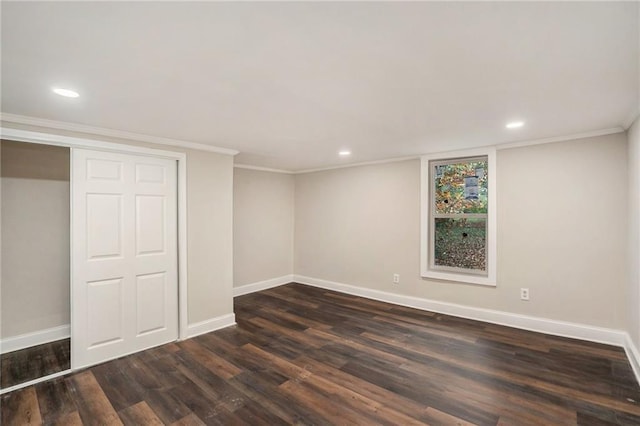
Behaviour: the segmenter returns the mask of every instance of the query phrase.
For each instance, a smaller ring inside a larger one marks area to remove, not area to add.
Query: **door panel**
[[[161,196],[143,195],[136,196],[136,255],[160,254],[164,253],[166,249],[165,244],[164,230],[165,216],[165,198]]]
[[[153,164],[143,164],[141,163],[136,165],[136,183],[149,183],[164,184],[166,177],[166,169]]]
[[[162,273],[155,274],[141,275],[137,277],[137,292],[136,297],[137,319],[137,336],[161,330],[166,328],[165,297],[166,275]]]
[[[87,256],[88,260],[94,260],[112,257],[123,257],[123,219],[123,197],[119,194],[86,194],[86,220]]]
[[[87,310],[90,314],[88,317],[88,337],[87,346],[91,348],[124,340],[123,317],[123,278],[99,281],[87,282]]]
[[[122,182],[123,178],[122,172],[123,162],[119,161],[106,160],[102,160],[95,158],[87,159],[86,166],[86,177],[87,181],[117,181]]]
[[[72,347],[74,368],[79,368],[175,340],[178,336],[177,229],[177,182],[175,161],[143,156],[74,149],[72,154],[73,168],[73,224]]]

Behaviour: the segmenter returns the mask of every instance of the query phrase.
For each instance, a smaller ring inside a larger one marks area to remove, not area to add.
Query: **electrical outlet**
[[[393,274],[393,283],[398,284],[400,281],[400,275],[398,274]]]
[[[521,290],[520,296],[521,300],[528,301],[530,297],[529,289],[527,288],[523,288],[519,289]]]

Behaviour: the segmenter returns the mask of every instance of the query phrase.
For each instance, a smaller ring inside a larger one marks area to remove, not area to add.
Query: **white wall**
[[[188,229],[187,233],[188,255],[187,259],[188,279],[188,323],[192,324],[202,322],[233,313],[233,156],[205,151],[148,143],[137,142],[115,138],[98,136],[74,132],[2,122],[5,127],[97,140],[185,153],[187,157],[187,191]]]
[[[234,287],[236,287],[293,274],[294,197],[294,175],[276,173],[238,168],[234,168],[234,222],[233,226],[234,244]]]
[[[629,274],[628,309],[629,315],[627,328],[632,339],[636,346],[640,348],[640,119],[639,117],[628,131],[628,156],[629,178],[629,191],[628,195],[629,203]]]
[[[495,288],[422,279],[420,275],[420,164],[418,160],[340,169],[296,175],[295,202],[295,233],[294,272],[300,275],[405,295],[470,306],[617,329],[626,328],[628,306],[625,300],[626,279],[627,179],[626,134],[621,134],[499,151],[497,159],[498,187],[498,282]],[[532,299],[527,302],[519,300],[519,287],[529,287]],[[401,284],[392,284],[392,273],[401,274]]]
[[[69,324],[70,313],[69,298],[69,193],[69,149],[43,145],[2,141],[2,176],[1,181],[2,191],[2,248],[1,255],[3,263],[1,282],[2,302],[1,306],[2,326],[0,333],[3,339],[14,336],[43,330]]]

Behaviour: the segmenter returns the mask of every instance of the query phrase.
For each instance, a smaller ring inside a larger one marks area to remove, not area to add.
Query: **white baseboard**
[[[294,275],[294,281],[299,283],[359,296],[418,309],[501,325],[532,331],[553,335],[624,347],[626,347],[627,333],[623,331],[575,323],[554,320],[468,306],[409,296],[402,295],[304,276]]]
[[[19,335],[6,338],[0,340],[0,353],[4,354],[22,349],[63,339],[70,338],[70,325],[67,324],[34,332]]]
[[[210,319],[192,324],[189,324],[187,328],[187,338],[190,338],[213,331],[237,324],[235,323],[235,314],[227,314],[221,316]]]
[[[233,296],[235,297],[240,296],[251,293],[268,289],[292,282],[294,279],[294,274],[283,276],[249,284],[233,288]]]
[[[640,352],[636,346],[628,333],[626,333],[626,336],[624,348],[637,380],[640,384]]]

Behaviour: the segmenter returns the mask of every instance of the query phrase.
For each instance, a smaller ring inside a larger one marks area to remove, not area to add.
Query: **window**
[[[496,245],[495,172],[495,149],[483,149],[448,155],[423,156],[422,161],[422,276],[432,278],[495,286]]]

